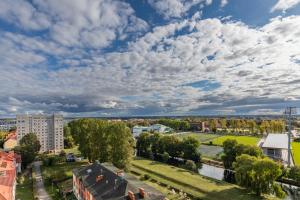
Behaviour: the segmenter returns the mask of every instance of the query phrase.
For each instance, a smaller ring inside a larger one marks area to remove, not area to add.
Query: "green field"
[[[189,137],[190,136],[195,138],[199,140],[201,142],[199,143],[204,143],[212,140],[213,139],[220,137],[220,135],[214,134],[198,133],[188,133],[184,134],[178,135],[179,138]]]
[[[23,176],[24,179],[22,183],[18,183],[16,187],[16,199],[23,200],[34,200],[33,193],[33,185],[32,181],[31,176],[25,175],[27,176]]]
[[[259,143],[260,138],[256,137],[246,136],[238,136],[226,135],[228,136],[223,136],[216,138],[212,140],[213,145],[222,146],[223,142],[228,139],[233,139],[238,140],[236,141],[240,144],[251,145],[257,145],[258,141]]]
[[[293,156],[295,164],[300,166],[300,143],[298,142],[293,142],[292,144],[292,148]]]
[[[217,199],[228,200],[248,200],[261,199],[256,196],[249,194],[243,189],[235,185],[223,182],[205,178],[195,173],[179,168],[161,163],[153,161],[142,159],[137,159],[132,162],[133,166],[131,170],[139,174],[147,174],[153,179],[160,183],[182,190],[187,193],[199,198],[206,200],[213,200]]]

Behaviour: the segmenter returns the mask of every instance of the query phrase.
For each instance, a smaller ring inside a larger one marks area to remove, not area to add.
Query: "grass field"
[[[24,180],[22,184],[17,184],[16,189],[16,199],[23,200],[34,200],[33,193],[33,185],[32,181],[31,176],[25,175],[27,176],[23,176],[24,178]]]
[[[205,178],[197,174],[183,169],[157,162],[143,159],[139,159],[132,162],[133,165],[132,170],[140,174],[146,174],[150,175],[151,179],[154,179],[159,182],[172,187],[176,188],[181,189],[185,192],[191,194],[195,197],[200,198],[206,200],[213,200],[217,199],[228,200],[248,200],[261,199],[256,196],[249,194],[243,189],[235,185],[223,182]]]
[[[293,142],[292,145],[292,149],[294,161],[296,165],[300,166],[300,143],[298,142]]]
[[[179,138],[189,137],[190,136],[195,138],[199,140],[201,144],[202,143],[207,142],[219,137],[220,137],[220,135],[214,134],[198,133],[188,133],[184,134],[178,135]]]
[[[223,142],[228,139],[233,139],[238,140],[236,141],[240,144],[251,145],[257,145],[257,144],[260,139],[261,138],[256,137],[246,136],[238,136],[226,135],[228,136],[223,136],[216,138],[212,140],[213,145],[215,145],[222,146]]]

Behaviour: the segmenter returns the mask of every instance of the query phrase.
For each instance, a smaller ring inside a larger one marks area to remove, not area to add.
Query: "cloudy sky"
[[[0,0],[0,117],[11,117],[18,113],[60,112],[67,116],[107,116],[229,114],[267,114],[280,113],[283,108],[289,105],[299,106],[300,102],[300,0],[144,0]]]

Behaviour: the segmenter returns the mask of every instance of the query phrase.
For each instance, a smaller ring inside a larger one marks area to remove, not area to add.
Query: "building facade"
[[[146,132],[152,132],[165,133],[169,133],[173,131],[173,129],[169,127],[159,124],[153,124],[155,125],[147,126],[134,126],[132,130],[133,135],[134,137],[138,137],[141,133]]]
[[[16,119],[17,123],[17,141],[19,142],[22,137],[29,133],[35,133],[41,145],[40,152],[51,152],[58,153],[64,149],[63,136],[63,127],[64,123],[62,115],[57,115],[55,114],[50,116],[46,115],[39,114],[37,115],[17,115]]]
[[[269,135],[265,138],[263,138],[259,141],[258,146],[262,148],[263,153],[267,156],[272,159],[280,162],[284,165],[287,165],[288,163],[288,156],[290,156],[291,166],[294,166],[293,156],[292,155],[288,155],[288,135],[286,134],[267,134]]]

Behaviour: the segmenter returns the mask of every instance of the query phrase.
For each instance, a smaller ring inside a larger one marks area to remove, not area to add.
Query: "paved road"
[[[51,198],[46,191],[44,185],[42,177],[40,168],[41,162],[37,162],[39,161],[35,162],[34,163],[34,169],[36,180],[36,186],[37,196],[39,200],[51,200]]]

